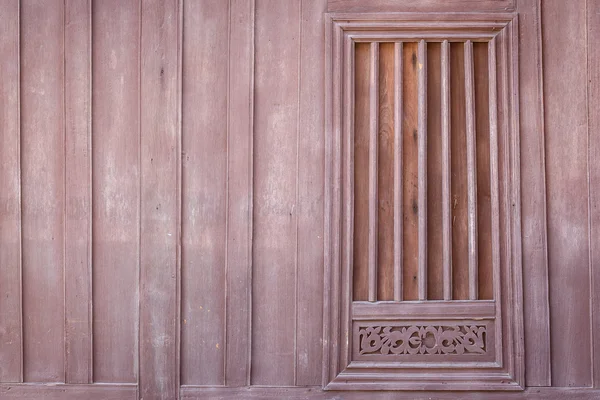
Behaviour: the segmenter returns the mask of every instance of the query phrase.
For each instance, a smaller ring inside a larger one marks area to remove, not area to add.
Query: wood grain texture
[[[547,196],[551,196],[546,187],[546,150],[553,151],[546,147],[544,123],[544,102],[541,18],[540,0],[524,0],[519,2],[520,28],[521,35],[519,45],[523,52],[529,56],[521,61],[520,72],[520,80],[531,83],[522,86],[520,100],[521,108],[528,111],[521,114],[520,125],[523,133],[521,137],[522,171],[522,212],[523,240],[524,300],[526,363],[526,385],[537,386],[551,386],[551,345],[548,274],[547,211]],[[554,46],[554,42],[545,42],[550,48]]]
[[[253,243],[252,384],[263,385],[294,385],[296,328],[295,308],[296,304],[295,247],[297,214],[296,193],[297,166],[294,162],[297,158],[298,94],[298,79],[300,12],[299,2],[288,3],[275,0],[260,0],[256,2],[255,49],[255,101],[254,170]]]
[[[91,36],[91,1],[70,1],[65,1],[65,53],[64,57],[65,91],[65,201],[65,341],[66,352],[65,365],[66,372],[65,381],[69,383],[91,383],[92,379],[92,212],[92,201],[91,94],[91,53],[92,49]]]
[[[452,300],[452,226],[451,173],[451,141],[450,82],[450,44],[447,40],[442,42],[441,47],[441,114],[441,148],[442,154],[441,158],[442,178],[442,258],[443,282],[443,296],[444,300]]]
[[[378,146],[377,184],[378,188],[377,227],[378,225],[377,244],[378,261],[377,278],[377,300],[392,300],[394,296],[394,214],[395,210],[394,197],[394,144],[395,140],[394,131],[394,89],[395,85],[394,76],[394,59],[395,43],[381,43],[379,53],[379,75]]]
[[[354,170],[354,183],[353,248],[353,300],[369,300],[368,250],[369,240],[368,232],[369,226],[369,172],[368,168],[369,158],[369,118],[370,112],[369,103],[370,45],[366,43],[355,44],[354,67],[354,140],[353,150]]]
[[[464,47],[462,43],[450,43],[450,91],[451,135],[450,139],[451,145],[451,191],[452,213],[452,297],[456,300],[464,300],[469,298],[468,239],[467,186],[466,124],[465,91]]]
[[[23,373],[25,382],[63,382],[65,377],[64,360],[64,218],[65,196],[64,161],[65,157],[64,92],[64,9],[62,3],[57,5],[32,1],[23,1],[20,6],[22,24],[20,28],[21,43],[21,123],[22,212],[23,312]]]
[[[402,129],[403,125],[403,93],[402,89],[403,65],[403,44],[397,41],[394,46],[394,156],[394,165],[393,180],[394,200],[393,213],[394,229],[393,233],[394,241],[394,300],[399,301],[403,299],[403,219],[402,211],[403,197],[402,153],[403,133]]]
[[[184,87],[182,101],[182,215],[181,356],[181,384],[222,385],[225,380],[225,309],[226,283],[225,268],[227,257],[226,253],[228,142],[228,79],[229,7],[228,2],[216,0],[188,1],[183,3],[183,57],[182,82]],[[198,38],[191,41],[185,38]]]
[[[298,254],[297,301],[296,378],[295,384],[299,386],[320,384],[322,363],[322,344],[320,339],[323,335],[322,326],[323,306],[323,223],[324,179],[324,148],[325,138],[323,132],[324,120],[323,71],[325,67],[324,13],[326,9],[326,0],[301,1],[301,40],[299,96],[298,167],[298,217],[297,250]]]
[[[179,190],[180,180],[179,172],[180,164],[179,83],[180,60],[179,55],[179,44],[181,37],[179,15],[179,2],[175,0],[152,0],[142,2],[141,72],[141,81],[145,83],[140,87],[141,105],[141,141],[140,260],[139,371],[139,397],[147,400],[173,398],[177,397],[179,386],[177,343],[177,320],[179,220],[180,208]]]
[[[137,382],[139,271],[140,129],[140,2],[131,0],[126,2],[115,0],[92,3],[92,103],[93,107],[92,120],[92,181],[93,199],[92,203],[93,265],[93,382]]]
[[[588,200],[590,257],[591,291],[591,304],[593,379],[593,387],[600,388],[600,133],[600,116],[598,112],[600,108],[600,51],[597,44],[600,40],[600,0],[587,0],[587,74],[588,90],[587,94],[588,104],[588,158],[589,196]]]
[[[379,104],[379,43],[373,41],[370,45],[369,68],[369,133],[368,190],[369,195],[368,218],[368,297],[369,301],[376,301],[377,295],[378,244],[377,242],[378,234],[378,180],[378,140],[379,122],[378,118]]]
[[[418,94],[417,100],[418,114],[418,146],[417,156],[418,160],[418,200],[417,204],[418,224],[418,275],[417,279],[418,293],[418,300],[427,300],[427,250],[428,246],[427,237],[427,220],[428,216],[427,207],[427,179],[428,175],[427,170],[427,138],[429,133],[427,123],[427,44],[424,39],[418,43],[417,64]]]
[[[235,0],[230,3],[229,72],[228,111],[228,146],[229,150],[228,165],[227,258],[227,302],[225,380],[226,386],[244,386],[250,384],[251,291],[252,265],[251,254],[252,227],[251,223],[252,209],[253,95],[254,59],[254,1]]]
[[[402,205],[403,213],[403,294],[404,300],[416,300],[418,296],[417,276],[418,272],[418,159],[417,155],[418,149],[418,107],[417,100],[418,96],[417,75],[417,43],[408,42],[403,45],[403,114],[403,125],[402,130],[403,134],[402,151],[403,201]]]
[[[33,399],[56,400],[77,400],[85,398],[91,400],[135,400],[138,398],[137,393],[137,387],[134,385],[113,385],[109,384],[95,385],[71,384],[50,384],[46,385],[40,384],[18,385],[0,384],[0,398],[8,400],[20,400]]]
[[[586,29],[585,7],[573,7],[563,1],[549,0],[542,3],[542,36],[543,42],[544,90],[547,187],[549,284],[550,290],[550,313],[552,368],[552,385],[557,386],[588,386],[592,384],[590,321],[588,202],[585,195],[588,189],[587,148],[587,109],[586,98],[587,88]]]
[[[0,189],[0,262],[0,291],[3,295],[0,304],[0,365],[0,382],[22,382],[22,359],[23,341],[22,332],[21,237],[21,152],[20,99],[20,52],[19,1],[4,1],[0,15]]]
[[[442,187],[443,183],[442,170],[443,161],[442,144],[442,114],[441,101],[442,97],[441,82],[441,43],[427,43],[427,153],[427,175],[426,180],[427,197],[426,201],[427,205],[427,299],[432,300],[443,300],[443,273],[442,269],[443,253],[443,220],[442,215],[445,204],[442,198]]]
[[[328,12],[378,12],[382,13],[397,12],[440,12],[463,11],[467,10],[472,11],[511,11],[515,5],[515,0],[448,0],[444,1],[434,0],[371,0],[367,2],[363,0],[328,0]]]

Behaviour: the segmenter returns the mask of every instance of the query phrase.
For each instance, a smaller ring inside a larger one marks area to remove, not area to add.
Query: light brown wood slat
[[[22,1],[20,7],[21,62],[20,66],[21,102],[22,237],[23,356],[24,382],[63,382],[65,377],[64,360],[65,356],[64,341],[64,238],[65,198],[64,161],[65,157],[64,90],[64,8],[62,3],[58,4],[30,1]]]
[[[450,87],[450,43],[446,40],[441,43],[441,82],[442,148],[442,249],[443,296],[444,300],[452,300],[452,211],[451,188],[451,146],[450,142],[451,138]]]
[[[229,146],[228,173],[229,188],[228,192],[227,279],[226,377],[225,382],[227,386],[244,386],[250,384],[251,293],[251,282],[252,228],[251,224],[252,198],[253,85],[254,71],[254,1],[234,0],[231,3],[231,19],[238,22],[231,25],[229,44],[229,108],[228,113],[229,129],[228,148]]]
[[[490,108],[488,48],[488,43],[480,42],[473,44],[474,105],[475,111],[476,187],[477,240],[478,280],[478,299],[493,300],[492,238],[491,179],[491,169]]]
[[[516,0],[458,0],[445,1],[433,0],[404,0],[400,1],[394,0],[370,0],[366,2],[363,0],[328,0],[328,12],[377,12],[381,13],[400,12],[434,12],[436,13],[458,11],[465,11],[466,7],[470,11],[509,11],[514,9]]]
[[[393,177],[394,199],[394,214],[393,218],[394,224],[394,300],[399,301],[403,300],[403,268],[402,264],[403,260],[403,218],[402,214],[403,194],[403,189],[402,185],[403,179],[402,171],[403,165],[402,154],[403,128],[403,91],[402,87],[403,71],[403,42],[396,42],[394,46],[394,170]]]
[[[441,228],[443,223],[442,186],[443,182],[442,167],[442,120],[441,97],[441,43],[431,41],[427,46],[427,69],[426,73],[427,87],[426,93],[427,123],[427,157],[426,161],[427,171],[425,186],[427,194],[426,202],[427,214],[426,226],[427,230],[427,244],[426,248],[427,260],[427,300],[443,300],[443,272],[442,268],[443,244],[443,232]]]
[[[409,320],[414,319],[417,314],[418,318],[427,319],[473,319],[494,318],[496,314],[496,303],[492,301],[462,301],[458,302],[440,301],[410,302],[354,302],[352,305],[352,318],[356,320]]]
[[[368,226],[368,297],[369,301],[377,301],[377,270],[378,266],[377,241],[377,229],[378,189],[378,129],[379,87],[379,42],[372,42],[370,46],[369,92],[369,153],[368,172],[369,176],[368,185],[369,191]]]
[[[418,137],[418,227],[418,296],[419,300],[423,300],[427,299],[427,185],[427,137],[428,133],[427,124],[427,45],[425,41],[421,40],[418,45]]]
[[[478,272],[477,211],[477,176],[476,143],[475,98],[475,91],[473,59],[473,44],[469,39],[465,44],[464,58],[465,66],[465,94],[466,124],[467,180],[468,224],[468,255],[469,277],[469,299],[474,300],[478,298]]]
[[[182,213],[181,329],[181,384],[220,385],[224,383],[226,336],[225,327],[226,319],[225,290],[226,286],[225,267],[227,260],[226,235],[227,217],[228,102],[228,82],[229,4],[224,1],[183,1],[183,62],[182,79],[184,88],[182,102]],[[191,41],[185,38],[198,38]]]
[[[465,82],[464,43],[450,43],[450,50],[450,117],[451,179],[451,195],[452,219],[451,223],[452,243],[452,296],[454,300],[464,300],[469,298],[468,241],[467,182],[466,127],[465,96]]]
[[[298,209],[298,272],[297,361],[296,385],[319,385],[321,381],[323,324],[322,325],[323,301],[323,221],[322,204],[324,193],[324,136],[322,132],[325,105],[323,96],[318,95],[322,89],[322,71],[325,67],[324,53],[325,49],[324,13],[326,9],[326,0],[319,0],[310,2],[302,1],[301,30],[302,38],[300,78],[299,120]]]
[[[77,384],[53,384],[49,385],[37,383],[33,384],[16,384],[2,383],[0,386],[0,397],[4,400],[41,399],[48,400],[78,400],[82,399],[91,400],[134,400],[138,399],[137,385],[128,384],[103,384],[99,385]]]
[[[65,57],[64,61],[65,81],[65,122],[66,126],[65,149],[66,209],[65,226],[65,365],[67,383],[90,383],[92,378],[92,225],[91,110],[91,54],[92,50],[91,35],[91,1],[80,1],[66,0],[65,5]]]
[[[597,112],[600,108],[600,50],[597,45],[600,40],[600,13],[596,12],[600,9],[600,0],[587,0],[587,40],[588,62],[587,74],[588,82],[588,165],[589,187],[589,200],[588,204],[589,216],[590,261],[592,304],[591,312],[592,324],[592,334],[593,384],[594,388],[600,388],[600,207],[596,206],[600,203],[600,134],[600,117]]]
[[[0,343],[0,382],[22,382],[23,342],[22,331],[21,238],[21,147],[19,71],[21,67],[20,48],[19,4],[18,0],[3,2],[0,17],[0,99],[2,111],[0,115],[0,157],[2,167],[0,171],[0,202],[3,206],[0,212],[0,279],[3,295],[0,304],[0,330],[3,334]]]
[[[404,300],[414,300],[418,299],[417,277],[418,273],[418,161],[417,153],[418,119],[417,52],[417,42],[405,42],[403,46],[403,54],[402,89],[403,93],[402,160],[403,193],[402,197],[403,223],[403,296]]]
[[[491,280],[498,280],[499,272],[501,267],[500,262],[500,221],[499,187],[500,185],[498,167],[499,169],[498,120],[498,95],[497,90],[498,82],[497,75],[498,71],[496,57],[497,52],[496,39],[490,41],[487,47],[488,55],[488,73],[489,105],[489,132],[490,142],[489,146],[490,158],[490,185],[491,219],[492,276]],[[492,298],[497,299],[501,296],[499,292],[500,286],[500,282],[493,282],[493,287]]]
[[[370,108],[369,99],[370,83],[369,78],[370,72],[370,45],[366,43],[355,44],[354,59],[354,131],[353,156],[354,166],[353,170],[354,182],[353,247],[353,300],[369,300],[368,250],[369,240],[368,232],[369,226],[369,172],[368,168],[369,158],[369,118]]]
[[[588,198],[584,195],[588,190],[587,139],[587,91],[586,22],[585,7],[573,7],[570,3],[556,0],[541,1],[544,91],[544,108],[547,193],[548,241],[551,357],[552,361],[552,386],[590,386],[592,382],[592,343],[590,319],[589,220]],[[569,67],[565,68],[564,60],[569,60]],[[528,112],[522,107],[522,113]]]
[[[298,216],[296,200],[298,100],[298,66],[299,58],[298,35],[300,27],[299,2],[288,3],[275,0],[258,0],[256,4],[255,68],[254,127],[254,170],[253,243],[252,384],[261,385],[294,385],[294,370],[296,283],[295,275],[296,223]]]
[[[394,196],[394,112],[395,108],[394,101],[395,94],[394,69],[395,43],[381,43],[379,47],[379,83],[378,138],[377,193],[377,262],[377,300],[394,300],[394,214],[395,209]]]
[[[141,399],[152,399],[177,398],[179,386],[177,343],[177,312],[178,304],[177,293],[179,273],[178,268],[178,227],[180,211],[179,187],[180,183],[179,168],[181,164],[179,110],[179,71],[180,67],[179,44],[181,37],[179,18],[179,2],[175,0],[146,0],[142,2],[141,41],[141,80],[144,84],[140,87],[141,105],[141,151],[140,286],[139,391]]]
[[[136,1],[123,2],[116,0],[92,3],[92,169],[92,214],[92,241],[93,344],[93,381],[98,382],[136,382],[138,357],[139,267],[140,135],[140,47],[141,2]]]

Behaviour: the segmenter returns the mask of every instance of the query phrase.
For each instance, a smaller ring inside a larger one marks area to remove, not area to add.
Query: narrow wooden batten
[[[403,239],[402,202],[403,198],[402,191],[402,184],[403,180],[402,173],[402,134],[403,100],[402,85],[403,63],[403,43],[397,42],[394,49],[394,156],[394,217],[394,301],[401,301],[403,298],[403,268],[402,263],[403,251]]]
[[[418,202],[418,296],[419,300],[427,300],[427,77],[427,45],[425,40],[421,40],[418,45],[418,109]]]
[[[466,126],[467,166],[467,179],[468,221],[468,255],[469,277],[469,299],[474,300],[478,298],[478,255],[477,232],[477,187],[476,154],[475,113],[473,53],[473,44],[469,39],[464,46],[465,86]]]
[[[370,82],[369,143],[369,206],[368,239],[368,297],[369,301],[377,301],[377,245],[378,226],[377,222],[378,216],[378,142],[378,113],[379,103],[378,99],[379,95],[379,42],[373,42],[370,46]]]
[[[496,59],[496,39],[492,39],[488,45],[489,103],[490,150],[490,172],[491,208],[492,228],[491,232],[492,236],[492,266],[494,279],[499,280],[500,264],[500,229],[499,220],[500,216],[498,174],[498,129],[497,82]],[[494,298],[498,298],[499,294],[494,290]],[[494,282],[494,287],[499,287],[499,282]]]
[[[444,300],[452,300],[452,245],[451,202],[451,157],[450,134],[450,47],[449,41],[443,40],[441,47],[441,109],[442,143],[442,259],[443,281],[443,296]]]

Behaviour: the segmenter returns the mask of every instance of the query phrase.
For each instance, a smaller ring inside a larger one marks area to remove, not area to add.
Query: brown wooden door
[[[204,399],[208,398],[383,399],[594,399],[600,397],[600,166],[600,51],[599,0],[7,0],[0,3],[0,399]]]

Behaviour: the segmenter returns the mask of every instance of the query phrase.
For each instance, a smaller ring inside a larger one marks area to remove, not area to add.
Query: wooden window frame
[[[520,192],[518,60],[518,14],[512,13],[329,13],[326,19],[326,135],[324,327],[323,387],[330,390],[524,390],[524,364]],[[353,198],[353,63],[355,42],[373,42],[418,41],[423,39],[430,41],[475,41],[494,42],[496,66],[498,161],[499,221],[498,237],[499,259],[494,301],[352,302]],[[428,361],[406,359],[386,361],[382,357],[364,360],[357,353],[359,323],[387,326],[455,323],[466,325],[484,320],[490,333],[491,356],[482,361],[465,358],[450,357]]]

